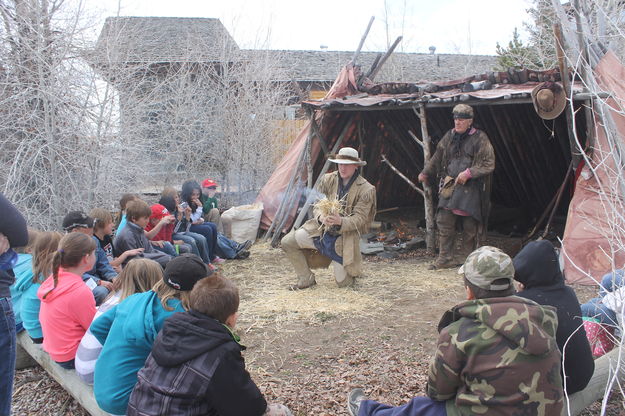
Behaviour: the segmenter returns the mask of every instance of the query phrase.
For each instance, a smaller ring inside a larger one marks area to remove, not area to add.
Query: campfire
[[[384,230],[367,234],[361,237],[361,252],[366,255],[375,255],[385,258],[395,258],[398,254],[407,252],[421,247],[425,247],[425,240],[418,236],[418,228],[412,227],[405,221],[399,220],[399,225],[390,223],[385,224],[380,222],[381,228],[385,228]]]

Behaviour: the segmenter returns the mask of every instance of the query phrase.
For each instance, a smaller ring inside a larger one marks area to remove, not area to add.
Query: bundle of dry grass
[[[321,214],[321,216],[338,215],[344,215],[344,205],[341,200],[333,199],[335,198],[329,199],[326,197],[318,200],[314,205],[315,210]],[[326,232],[330,227],[322,223],[319,228]]]

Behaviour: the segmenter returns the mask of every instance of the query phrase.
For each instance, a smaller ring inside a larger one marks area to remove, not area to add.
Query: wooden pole
[[[424,203],[426,226],[426,251],[431,254],[435,252],[436,240],[435,209],[433,199],[433,191],[431,186],[428,181],[423,182],[424,196]],[[427,124],[427,115],[425,105],[421,103],[418,111],[415,107],[414,111],[418,116],[420,121],[422,136],[424,159],[424,168],[431,158],[430,146],[431,148],[431,138],[428,131]]]
[[[574,167],[573,160],[571,160],[564,179],[557,193],[557,196],[555,202],[548,220],[542,235],[543,239],[548,233],[549,228],[555,214],[559,205],[567,183],[569,180]]]
[[[295,221],[292,228],[296,228],[300,226],[307,211],[312,202],[313,197],[313,193],[309,192],[306,200],[303,207]],[[344,137],[351,126],[353,119],[352,115],[348,120],[346,124],[332,149],[331,153],[334,154],[337,152],[338,148],[343,141]],[[322,178],[329,168],[330,160],[326,160],[324,165],[313,187],[314,190]]]
[[[410,130],[408,130],[409,135],[414,139],[417,144],[418,144],[423,148],[425,147],[423,142]]]
[[[574,162],[573,166],[577,166],[581,157],[581,153],[577,146],[575,136],[575,132],[573,128],[572,112],[571,87],[569,76],[568,67],[565,60],[563,45],[564,43],[560,24],[556,22],[553,26],[554,34],[556,42],[556,51],[561,78],[567,100],[567,104],[564,111],[566,118],[571,157]]]
[[[396,48],[403,37],[399,36],[380,60],[379,64],[378,64],[370,75],[368,75],[368,78],[373,81],[373,80],[378,73],[381,68],[393,52],[395,48]]]
[[[372,15],[365,31],[355,52],[352,58],[351,62],[354,66],[355,65],[357,64],[357,60],[372,25],[374,21],[375,17],[373,16]]]
[[[424,197],[425,197],[424,191],[422,190],[418,187],[400,171],[389,161],[388,160],[384,154],[382,154],[381,157],[381,161],[385,163],[401,178],[410,186]]]

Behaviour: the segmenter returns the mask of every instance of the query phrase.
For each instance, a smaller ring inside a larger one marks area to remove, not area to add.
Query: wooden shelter
[[[564,113],[552,121],[542,120],[535,111],[531,99],[531,90],[543,80],[560,81],[559,71],[532,72],[527,71],[487,73],[454,81],[424,84],[388,83],[369,86],[367,94],[357,87],[358,71],[348,64],[339,76],[334,87],[334,91],[346,91],[352,94],[302,102],[311,120],[277,171],[280,175],[269,180],[270,193],[262,191],[260,197],[265,204],[264,226],[270,227],[279,212],[271,210],[275,203],[269,196],[277,194],[271,186],[278,178],[283,184],[288,176],[295,183],[311,185],[327,169],[326,156],[334,149],[345,146],[354,146],[368,163],[361,173],[378,189],[378,209],[419,205],[426,192],[413,185],[427,156],[424,149],[432,153],[438,140],[453,126],[451,108],[460,102],[472,105],[475,111],[475,125],[488,133],[495,150],[497,160],[491,201],[497,206],[521,208],[529,219],[538,219],[552,203],[569,170],[572,153],[567,121]],[[278,230],[287,231],[293,223],[300,225],[302,217],[296,218],[294,205],[301,200],[301,186],[291,185],[291,194],[278,200],[291,199],[283,204],[283,212],[276,218],[284,224]],[[575,123],[579,137],[586,137],[586,118],[583,111],[579,111]],[[575,84],[573,100],[578,109],[588,97],[580,85]],[[295,155],[298,151],[303,156],[295,164]],[[567,195],[562,206],[566,210]],[[378,91],[393,91],[389,93],[374,93]]]

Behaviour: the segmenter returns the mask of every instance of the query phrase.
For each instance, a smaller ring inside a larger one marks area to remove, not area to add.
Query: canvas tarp
[[[311,128],[311,123],[308,121],[278,165],[271,176],[258,195],[256,202],[262,202],[264,206],[261,222],[261,228],[268,229],[273,221],[284,197],[285,192],[297,166],[299,156],[304,150]],[[326,95],[324,99],[349,96],[357,93],[354,67],[349,64],[342,69],[330,90]],[[316,139],[311,145],[311,159],[316,160],[320,151],[320,147]],[[293,221],[297,207],[295,206],[290,209],[289,215],[283,227],[289,229]],[[300,172],[302,180],[306,179],[307,171]],[[319,112],[316,116],[318,123],[324,115]],[[296,192],[301,193],[301,189]]]
[[[562,254],[567,281],[571,283],[592,284],[599,282],[604,274],[615,269],[623,268],[625,261],[625,233],[623,217],[625,213],[623,199],[625,195],[623,166],[625,145],[625,118],[623,114],[625,94],[625,69],[612,52],[608,52],[597,65],[594,71],[600,90],[611,92],[613,98],[609,98],[605,107],[614,121],[614,125],[607,124],[607,118],[603,117],[598,106],[594,107],[595,129],[595,140],[589,166],[584,167],[576,182],[575,191],[570,204],[564,236]],[[606,129],[611,132],[610,141],[606,133]]]

